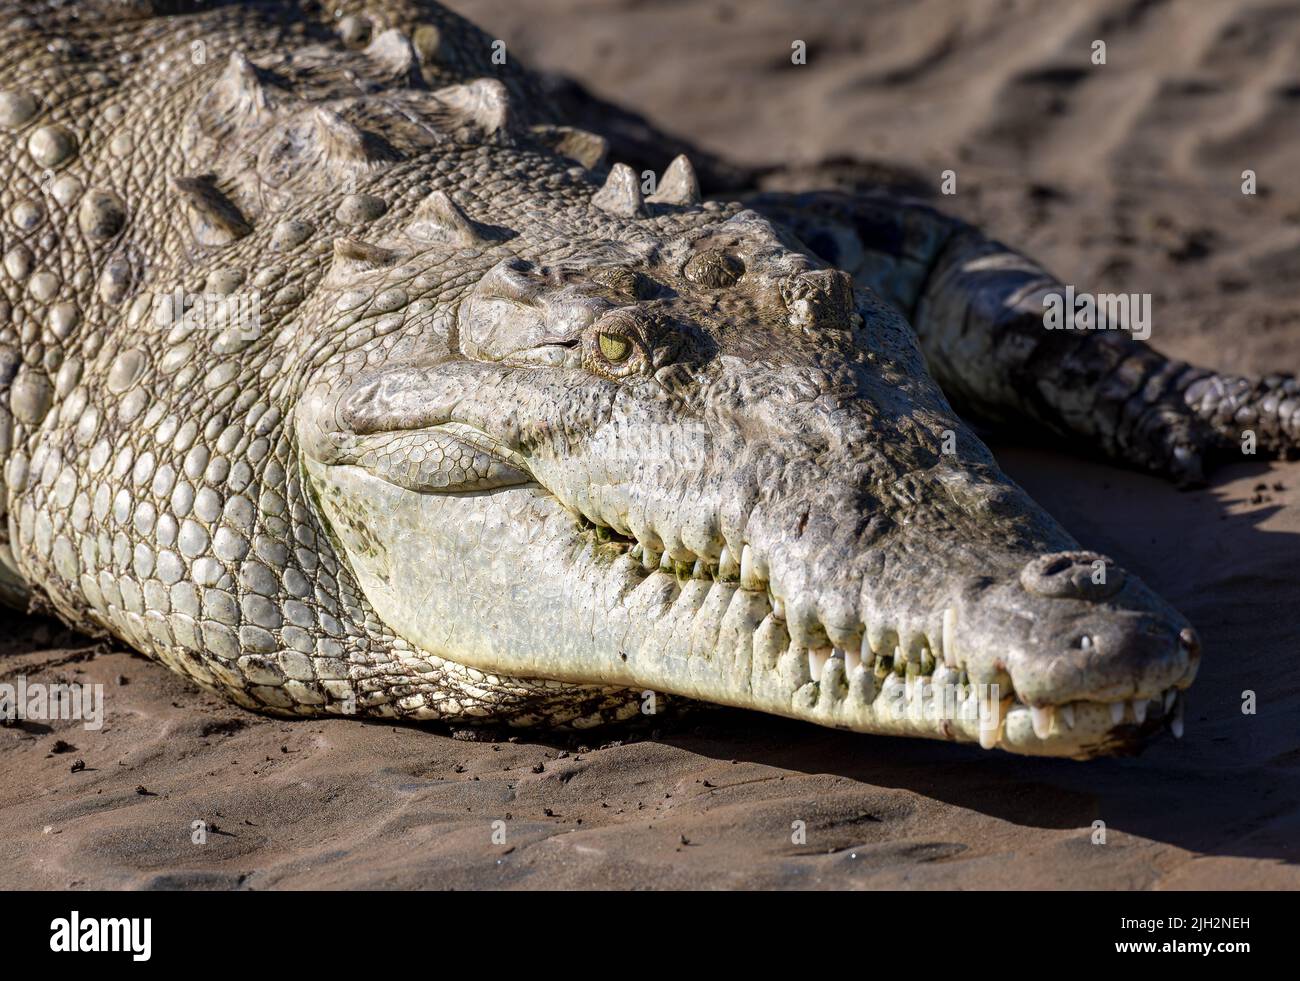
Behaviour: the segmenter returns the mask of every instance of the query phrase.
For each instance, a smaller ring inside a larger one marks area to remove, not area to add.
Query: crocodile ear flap
[[[596,207],[610,214],[627,218],[645,217],[646,213],[641,189],[636,173],[626,164],[617,162],[611,170],[602,188],[592,196],[591,203]]]
[[[690,206],[701,204],[701,194],[697,176],[688,158],[684,155],[677,155],[665,170],[656,192],[647,199],[651,203]]]

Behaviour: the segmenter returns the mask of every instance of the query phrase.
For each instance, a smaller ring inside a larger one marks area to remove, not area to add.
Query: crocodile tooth
[[[1075,725],[1075,712],[1073,704],[1067,704],[1059,707],[1059,714],[1067,729],[1073,729]]]
[[[740,565],[740,579],[742,588],[749,589],[757,589],[761,587],[754,568],[754,557],[752,548],[747,544],[742,547]]]
[[[955,608],[949,607],[944,610],[942,624],[942,633],[941,642],[944,661],[950,667],[958,667],[958,661],[955,646],[955,642],[957,623],[957,614]]]
[[[1171,731],[1176,739],[1181,739],[1184,734],[1184,722],[1185,698],[1178,697],[1175,703],[1174,712],[1170,724]]]
[[[638,544],[633,545],[629,551],[629,557],[639,562],[642,558],[643,552],[643,547],[639,542]]]
[[[732,552],[728,545],[724,545],[719,556],[718,571],[719,577],[725,579],[733,579],[738,577],[739,569]]]
[[[782,620],[786,619],[785,601],[778,597],[772,596],[771,601],[772,613],[777,619]]]
[[[910,675],[903,678],[905,697],[909,703],[918,698],[920,693],[917,683],[922,679]]]
[[[1112,718],[1113,724],[1120,724],[1124,719],[1126,703],[1122,702],[1114,702],[1110,703],[1110,713]]]
[[[854,670],[861,664],[861,659],[858,651],[849,649],[834,648],[831,656],[842,657],[845,661],[846,674],[851,675]]]
[[[692,568],[692,577],[701,579],[705,577],[708,570],[706,564],[703,559],[697,559]]]
[[[1167,714],[1172,708],[1177,699],[1178,689],[1171,687],[1165,692],[1163,701],[1164,705],[1164,710]]]
[[[956,682],[958,675],[956,671],[946,665],[938,665],[932,677],[932,685],[936,692],[942,697],[945,691]]]
[[[875,697],[877,691],[876,686],[877,682],[870,670],[863,670],[850,673],[849,680],[850,698],[861,705],[869,705]]]
[[[1030,706],[1032,727],[1036,737],[1040,739],[1045,739],[1050,735],[1053,713],[1053,708],[1049,706]]]
[[[986,750],[991,750],[997,745],[1001,724],[994,726],[989,726],[981,719],[978,729],[978,738],[981,747]]]
[[[886,653],[886,633],[882,620],[874,619],[865,624],[865,642],[873,654]]]
[[[808,648],[808,661],[809,669],[812,680],[816,682],[820,681],[824,667],[831,654],[831,648]]]
[[[1135,719],[1139,725],[1144,723],[1147,715],[1148,705],[1148,701],[1144,699],[1139,698],[1132,701],[1131,705]]]
[[[644,569],[653,571],[659,567],[661,559],[661,554],[646,546],[643,550],[642,562]]]
[[[860,645],[859,656],[859,660],[861,664],[869,667],[873,665],[875,660],[875,656],[869,642],[868,636],[865,630],[864,631]]]
[[[880,698],[883,699],[884,710],[892,714],[898,710],[901,695],[904,700],[906,696],[906,689],[903,681],[897,675],[890,673],[880,683]]]

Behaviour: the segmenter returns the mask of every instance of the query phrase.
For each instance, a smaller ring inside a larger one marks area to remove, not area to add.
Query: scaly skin
[[[690,163],[676,159],[647,201],[628,167],[603,168],[599,138],[564,128],[527,74],[492,62],[492,40],[432,3],[377,2],[335,13],[272,3],[156,18],[53,7],[9,27],[0,57],[0,121],[10,138],[4,266],[8,321],[1,334],[6,589],[88,631],[113,635],[245,706],[272,712],[588,725],[637,713],[646,688],[863,731],[974,741],[1023,753],[1083,757],[1126,749],[1179,713],[1200,655],[1191,627],[1137,579],[1080,546],[1003,474],[927,373],[914,333],[896,309],[817,257],[785,229],[737,203],[701,203]],[[210,308],[177,304],[175,291],[260,299],[259,325],[213,325]],[[992,721],[979,718],[980,686],[996,686]],[[954,700],[937,713],[930,687]]]

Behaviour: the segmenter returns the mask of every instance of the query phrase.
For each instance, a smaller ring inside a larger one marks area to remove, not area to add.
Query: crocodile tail
[[[1290,456],[1300,449],[1300,381],[1290,375],[1272,374],[1256,379],[1198,370],[1183,386],[1183,397],[1199,418],[1209,424],[1226,445],[1237,446],[1244,455],[1258,452],[1267,456]]]

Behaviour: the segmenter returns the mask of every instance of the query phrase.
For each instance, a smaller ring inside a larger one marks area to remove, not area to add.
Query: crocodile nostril
[[[1021,585],[1028,591],[1045,597],[1099,600],[1115,594],[1124,584],[1124,574],[1110,559],[1097,553],[1085,551],[1069,551],[1042,555],[1028,562],[1020,573]]]

